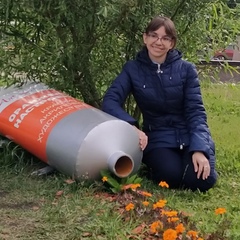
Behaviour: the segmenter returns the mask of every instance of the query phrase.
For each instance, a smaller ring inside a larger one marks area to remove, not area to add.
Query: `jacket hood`
[[[167,56],[165,62],[160,65],[167,65],[177,60],[182,58],[182,54],[179,50],[175,49],[171,49],[167,54]],[[148,65],[150,64],[151,66],[153,63],[151,59],[150,59],[148,54],[148,50],[146,46],[144,46],[141,51],[138,52],[136,57],[136,61],[137,60]]]

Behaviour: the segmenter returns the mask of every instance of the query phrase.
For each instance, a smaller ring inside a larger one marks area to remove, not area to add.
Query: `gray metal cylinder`
[[[141,164],[142,152],[139,146],[139,140],[137,132],[131,125],[124,121],[120,120],[63,93],[50,88],[42,83],[33,83],[31,82],[19,87],[14,86],[0,89],[0,133],[12,140],[51,166],[75,179],[96,179],[100,177],[100,171],[107,168],[119,177],[125,177],[137,172]]]

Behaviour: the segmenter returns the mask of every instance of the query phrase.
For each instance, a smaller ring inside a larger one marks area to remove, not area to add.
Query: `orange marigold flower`
[[[203,238],[199,238],[196,240],[205,240]]]
[[[181,233],[180,234],[184,232],[185,230],[185,228],[183,224],[181,223],[177,225],[175,229],[176,229],[177,233]]]
[[[166,229],[168,230],[164,231],[163,236],[163,240],[176,240],[177,238],[177,234],[176,230],[172,229]]]
[[[217,215],[226,213],[226,209],[224,208],[218,208],[215,210],[215,214],[217,214]]]
[[[163,223],[159,221],[156,221],[152,223],[150,227],[150,229],[152,233],[156,233],[163,229]]]
[[[162,208],[166,205],[167,201],[168,200],[160,200],[154,204],[153,205],[153,209],[160,208]]]
[[[148,206],[149,204],[149,202],[148,201],[144,201],[141,203],[145,206]]]
[[[102,182],[107,182],[108,180],[109,179],[105,176],[102,177]]]
[[[169,188],[169,186],[165,181],[161,181],[159,184],[159,186],[163,187],[164,189],[164,187]]]
[[[153,203],[153,209],[159,208],[158,207],[156,202],[154,205]]]
[[[125,207],[126,211],[129,211],[134,209],[134,204],[132,203],[130,203]]]
[[[172,218],[168,218],[167,220],[169,223],[172,222],[176,222],[180,219],[177,217],[170,217]]]
[[[122,190],[126,190],[131,188],[132,184],[128,184],[121,187]]]
[[[136,188],[142,186],[139,184],[128,184],[123,186],[122,185],[122,190],[133,189],[131,190],[136,190]]]
[[[148,192],[144,191],[137,191],[137,193],[143,196],[150,197],[152,196],[152,194]]]
[[[163,211],[162,214],[166,215],[168,217],[177,217],[178,212],[176,211]]]
[[[197,234],[199,234],[195,231],[191,230],[187,232],[187,235],[190,237],[194,240],[198,239],[197,238]]]
[[[138,184],[132,184],[131,189],[133,190],[137,190],[135,189],[141,186],[142,185]]]

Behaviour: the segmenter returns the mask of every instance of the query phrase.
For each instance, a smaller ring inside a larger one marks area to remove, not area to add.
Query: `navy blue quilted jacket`
[[[138,122],[123,109],[124,103],[128,95],[132,93],[142,113],[143,119],[143,124],[142,129],[148,136],[149,143],[145,151],[158,147],[181,147],[188,146],[190,152],[199,151],[203,152],[209,158],[210,147],[214,153],[214,145],[209,131],[205,109],[203,105],[199,81],[196,69],[194,65],[182,59],[182,55],[179,51],[175,49],[168,52],[165,62],[160,65],[152,62],[148,55],[147,48],[144,47],[137,55],[136,60],[128,61],[123,67],[122,71],[114,81],[106,93],[103,100],[102,110],[107,113],[137,126]]]

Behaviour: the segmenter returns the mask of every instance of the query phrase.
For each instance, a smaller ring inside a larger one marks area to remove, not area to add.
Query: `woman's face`
[[[171,37],[166,34],[164,26],[163,26],[161,27],[155,31],[147,33],[148,34],[144,33],[143,38],[145,44],[148,50],[149,56],[151,60],[155,62],[162,63],[165,61],[166,57],[168,51],[173,48],[174,44],[174,43]]]

